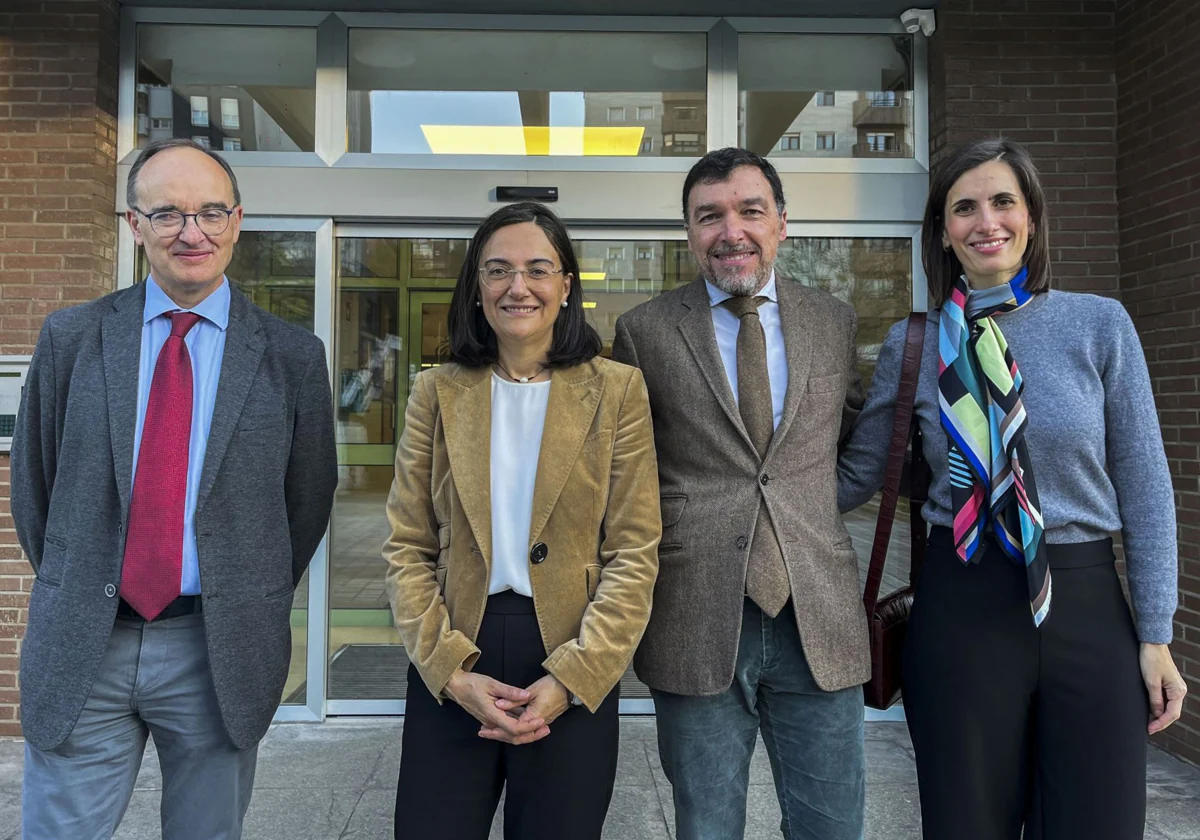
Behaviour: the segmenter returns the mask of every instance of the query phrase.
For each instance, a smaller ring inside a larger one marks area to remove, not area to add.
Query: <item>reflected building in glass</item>
[[[913,158],[915,124],[912,95],[911,41],[907,38],[883,35],[790,35],[754,34],[741,36],[739,58],[740,145],[772,158]]]

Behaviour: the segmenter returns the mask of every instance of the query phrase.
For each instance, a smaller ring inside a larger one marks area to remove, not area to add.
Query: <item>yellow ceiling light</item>
[[[488,126],[421,125],[421,129],[432,153],[466,155],[566,156],[636,156],[640,150],[645,128],[640,126],[628,127]]]
[[[580,271],[580,280],[585,281],[604,281],[606,278],[606,272],[596,272]]]

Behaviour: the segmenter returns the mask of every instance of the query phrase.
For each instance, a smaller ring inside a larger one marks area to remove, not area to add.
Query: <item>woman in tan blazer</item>
[[[453,363],[420,373],[412,387],[387,510],[393,533],[382,551],[388,564],[387,586],[397,628],[412,661],[394,822],[396,838],[463,840],[486,839],[502,789],[506,786],[505,838],[599,838],[616,776],[618,682],[631,659],[649,618],[661,529],[655,451],[646,389],[640,371],[599,357],[600,338],[584,318],[577,260],[563,223],[541,204],[521,203],[501,208],[484,222],[472,240],[454,292],[448,323]]]

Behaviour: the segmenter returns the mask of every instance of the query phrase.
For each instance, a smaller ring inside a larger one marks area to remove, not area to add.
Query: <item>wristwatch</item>
[[[583,701],[576,695],[568,690],[568,694],[569,700],[570,705],[574,707],[579,706],[583,706]]]

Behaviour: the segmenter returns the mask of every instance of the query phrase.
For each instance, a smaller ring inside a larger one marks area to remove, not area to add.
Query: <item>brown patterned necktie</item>
[[[774,415],[764,333],[757,308],[769,299],[765,297],[735,296],[721,303],[739,318],[739,328],[736,346],[739,414],[761,460],[765,455],[774,431]],[[769,616],[774,617],[782,611],[790,595],[790,586],[781,550],[764,501],[759,506],[747,569],[746,594]]]

